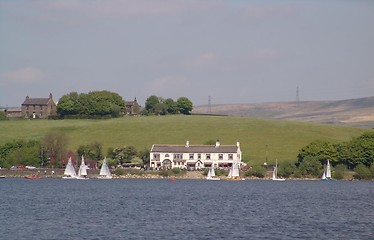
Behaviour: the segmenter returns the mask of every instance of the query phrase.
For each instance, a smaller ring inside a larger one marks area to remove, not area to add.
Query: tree
[[[353,168],[360,164],[364,164],[366,167],[370,167],[373,163],[374,159],[374,132],[368,132],[363,134],[357,138],[352,139],[347,145],[346,155],[344,160],[348,167],[352,169]]]
[[[326,141],[318,140],[312,142],[300,150],[298,156],[298,160],[296,164],[296,166],[300,166],[300,165],[307,157],[310,158],[316,159],[322,163],[325,163],[328,159],[334,166],[337,162],[337,151],[335,145],[332,144]]]
[[[159,98],[157,96],[153,95],[149,97],[146,100],[145,105],[145,109],[150,113],[155,113],[155,111],[156,105],[160,103]]]
[[[118,117],[124,112],[125,108],[125,101],[116,93],[111,92],[107,91],[94,91],[87,94],[83,93],[79,94],[79,95],[75,92],[63,96],[59,101],[57,108],[58,113],[62,116],[73,115],[78,115],[88,117],[105,116]]]
[[[120,165],[122,165],[125,163],[130,163],[133,158],[137,156],[137,149],[136,151],[135,147],[131,146],[127,147],[125,146],[123,147],[118,147],[113,150],[112,157],[113,159],[117,160]]]
[[[89,159],[95,160],[99,160],[103,159],[102,150],[102,144],[97,142],[94,143],[86,145],[82,145],[78,148],[77,152],[79,156],[84,156]]]
[[[61,97],[59,100],[57,107],[57,113],[63,116],[66,115],[75,115],[79,114],[79,106],[78,108],[79,97],[77,92],[72,92],[68,94]]]
[[[169,98],[165,100],[164,103],[166,107],[166,112],[169,114],[175,114],[179,111],[178,110],[177,104],[173,99]]]
[[[186,115],[189,115],[193,108],[193,104],[192,103],[188,98],[184,97],[179,97],[177,101],[177,107],[179,112]]]
[[[27,165],[40,166],[42,161],[40,154],[41,150],[41,145],[39,141],[33,140],[26,141],[24,140],[18,140],[11,142],[7,143],[0,147],[0,165],[3,167],[8,168],[14,165]]]
[[[61,160],[64,158],[67,151],[68,138],[66,134],[62,132],[49,132],[44,136],[43,143],[43,148],[47,155],[51,165],[54,166],[58,166],[61,164]]]
[[[303,176],[310,176],[317,177],[322,175],[322,165],[318,157],[319,156],[306,156],[299,166],[299,169],[298,169]]]

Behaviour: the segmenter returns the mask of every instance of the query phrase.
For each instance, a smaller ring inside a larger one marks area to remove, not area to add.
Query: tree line
[[[67,147],[69,139],[65,133],[61,132],[49,132],[40,140],[17,140],[0,145],[0,166],[4,168],[9,168],[12,166],[25,166],[29,165],[37,167],[64,167],[62,163],[66,160],[68,151]],[[146,165],[149,161],[149,149],[138,150],[133,146],[121,146],[108,148],[104,157],[102,144],[98,142],[94,142],[89,144],[79,146],[74,152],[78,156],[83,156],[87,159],[94,160],[100,163],[106,155],[108,157],[108,161],[110,166],[123,165],[129,163],[141,165]]]
[[[95,91],[87,93],[82,93],[72,92],[61,97],[58,102],[57,108],[58,118],[114,118],[122,116],[126,113],[126,104],[124,99],[119,94],[108,91]],[[190,114],[193,108],[192,102],[187,97],[181,97],[176,101],[170,98],[166,99],[153,95],[148,97],[145,103],[145,108],[139,113],[143,115],[154,115],[177,114]]]
[[[321,140],[317,140],[310,143],[301,149],[298,154],[296,163],[293,161],[287,162],[279,166],[278,174],[284,177],[288,177],[292,176],[297,178],[302,176],[317,177],[321,177],[328,159],[333,168],[333,177],[337,179],[342,179],[348,170],[353,170],[356,174],[354,177],[358,179],[374,179],[374,132],[370,131],[363,134],[346,142],[337,143]]]

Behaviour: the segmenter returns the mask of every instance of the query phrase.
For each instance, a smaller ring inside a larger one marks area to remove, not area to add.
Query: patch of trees
[[[368,132],[347,142],[339,143],[333,143],[326,141],[319,140],[312,142],[300,150],[298,156],[294,172],[301,176],[321,176],[324,166],[329,159],[331,165],[335,167],[336,177],[340,178],[343,171],[348,169],[356,172],[356,178],[368,179],[370,176],[374,178],[374,132]],[[282,169],[278,172],[281,173]]]
[[[0,167],[9,168],[12,166],[24,166],[29,165],[37,167],[63,167],[62,162],[66,162],[68,150],[67,148],[69,139],[65,133],[61,132],[49,132],[40,140],[19,140],[10,142],[0,146]],[[146,149],[139,151],[133,146],[121,146],[123,147],[109,148],[107,152],[108,162],[110,166],[124,165],[129,164],[136,164],[141,166],[149,164],[149,150]],[[83,155],[87,159],[94,160],[101,164],[104,157],[102,144],[97,142],[79,146],[75,152],[78,159]]]
[[[78,94],[77,92],[72,92],[66,95],[62,96],[59,100],[57,107],[57,112],[61,118],[92,118],[119,117],[124,113],[125,109],[125,102],[119,94],[107,91],[94,91],[87,94],[85,93]]]
[[[166,99],[153,95],[149,97],[148,97],[145,103],[145,109],[143,109],[142,114],[145,115],[157,115],[176,114],[180,114],[189,115],[191,112],[193,108],[193,104],[192,103],[189,99],[185,97],[181,97],[177,99],[177,101],[172,100],[174,99],[168,98]]]

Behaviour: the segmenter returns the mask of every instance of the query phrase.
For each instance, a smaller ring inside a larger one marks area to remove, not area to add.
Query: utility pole
[[[211,111],[211,96],[209,96],[208,99],[208,112],[210,115]]]
[[[296,91],[296,102],[298,103],[300,101],[299,94],[299,86],[297,86]]]

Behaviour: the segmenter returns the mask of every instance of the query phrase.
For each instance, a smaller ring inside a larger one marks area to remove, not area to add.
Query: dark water
[[[216,181],[190,180],[144,179],[82,180],[45,179],[38,180],[16,179],[0,179],[0,239],[360,239],[374,239],[374,182],[356,182],[288,181],[284,182],[262,181]]]

